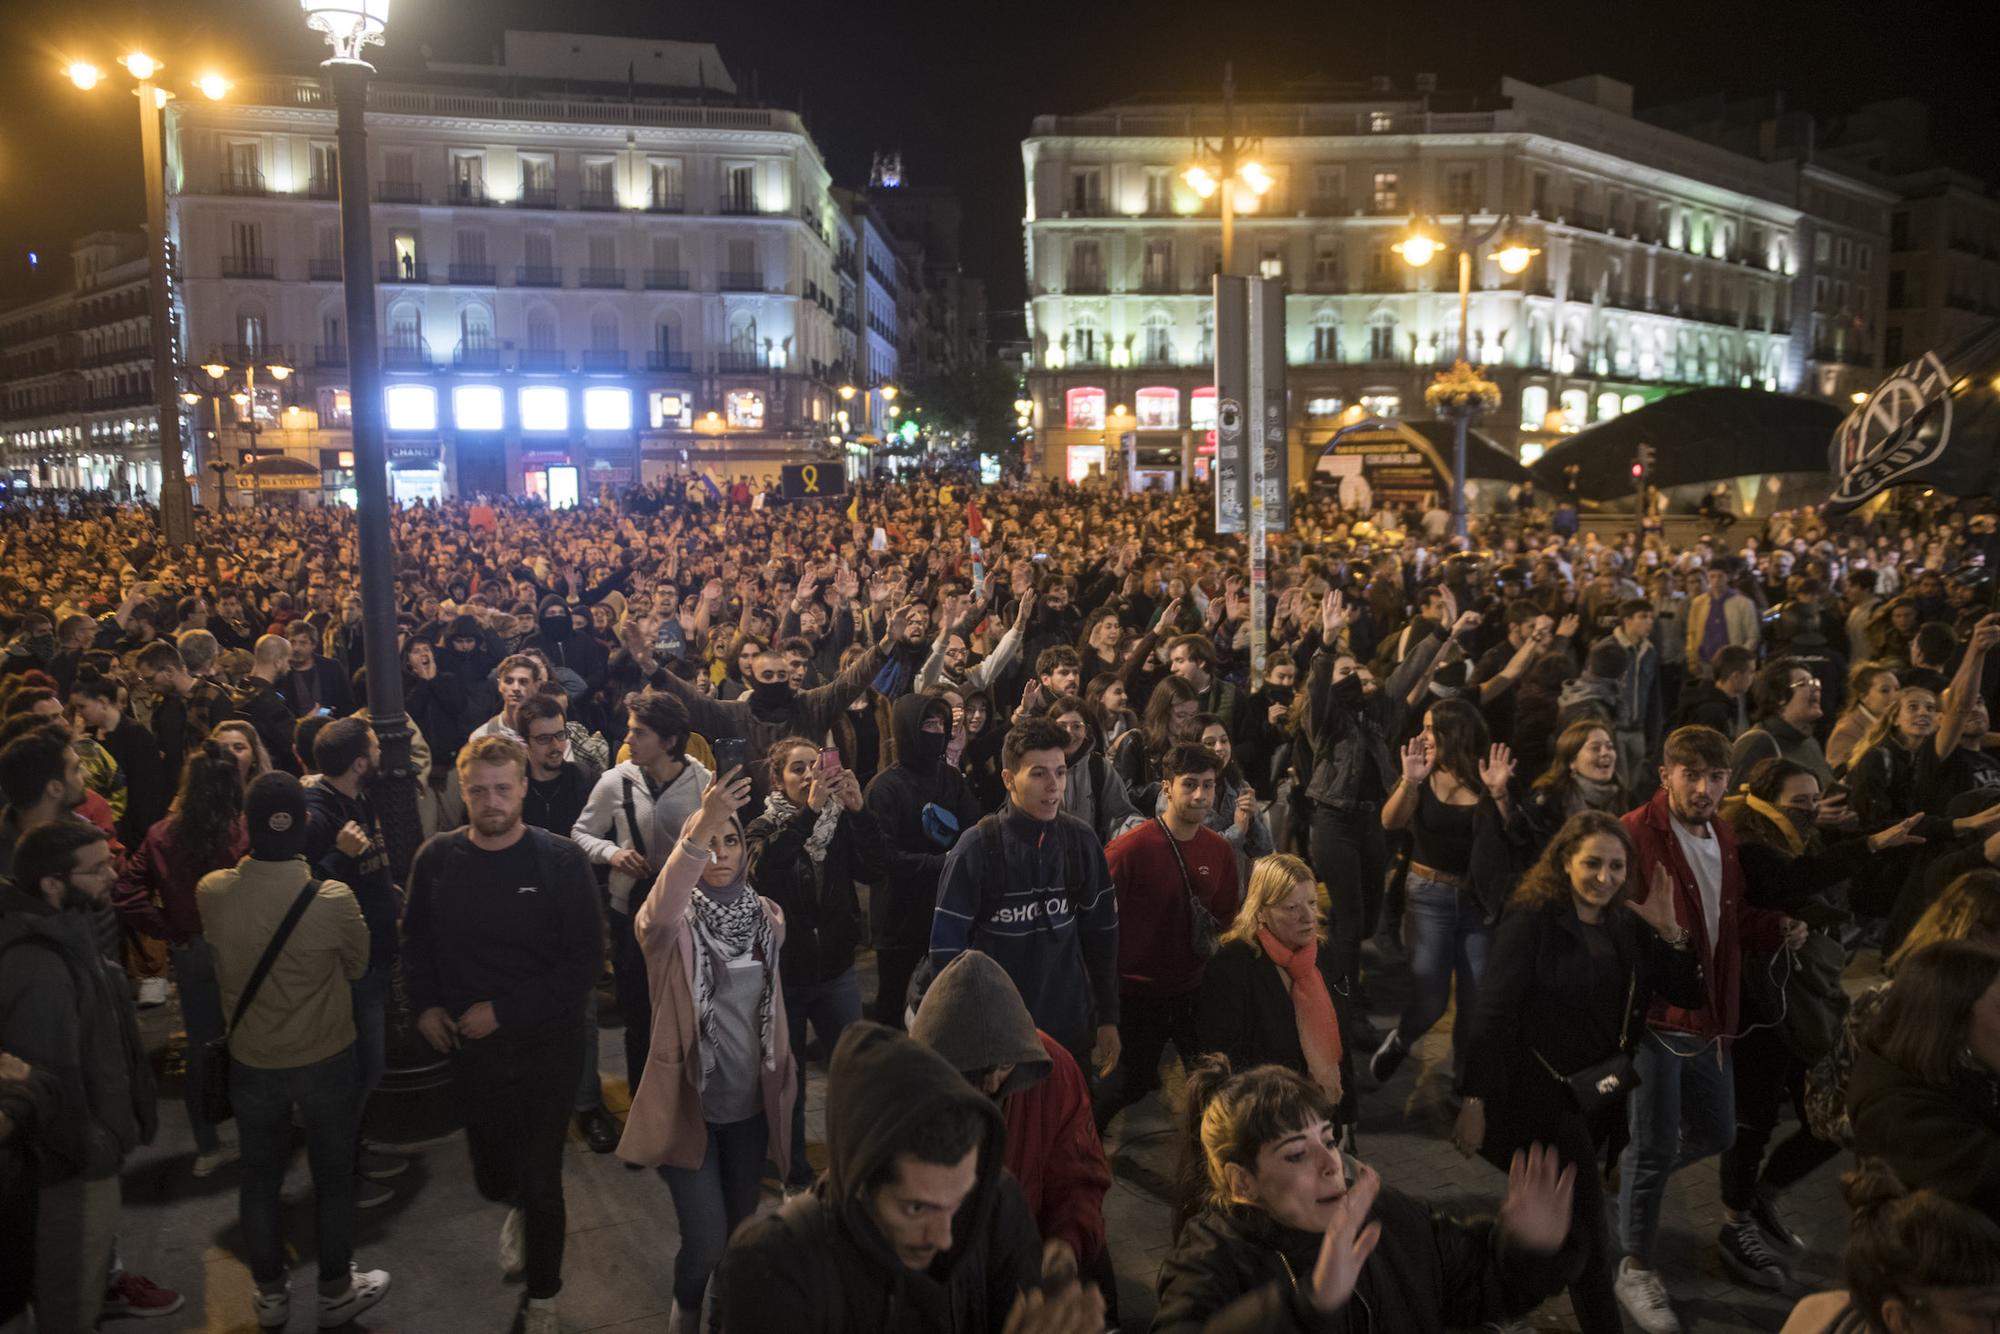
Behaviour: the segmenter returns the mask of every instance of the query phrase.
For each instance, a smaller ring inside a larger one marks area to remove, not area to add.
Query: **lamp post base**
[[[184,477],[163,479],[159,497],[160,524],[163,543],[170,549],[191,546],[195,541],[191,489]]]

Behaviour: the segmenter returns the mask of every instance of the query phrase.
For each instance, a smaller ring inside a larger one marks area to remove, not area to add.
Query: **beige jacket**
[[[368,930],[351,889],[337,881],[323,881],[316,897],[297,924],[240,1023],[229,1036],[231,1056],[248,1066],[276,1069],[295,1068],[328,1059],[355,1043],[350,984],[366,972],[370,950]],[[245,858],[235,868],[210,873],[197,886],[197,904],[214,961],[225,1024],[234,1013],[237,999],[268,944],[311,875],[304,858],[272,863]]]
[[[1761,628],[1756,604],[1746,597],[1732,592],[1727,594],[1723,609],[1728,643],[1755,651],[1759,643]],[[1711,605],[1710,597],[1705,591],[1690,600],[1685,631],[1687,661],[1691,664],[1705,661],[1700,653]]]

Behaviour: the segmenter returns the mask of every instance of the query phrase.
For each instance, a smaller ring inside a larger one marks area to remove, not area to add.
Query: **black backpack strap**
[[[1004,853],[1004,827],[998,815],[989,814],[982,817],[977,826],[981,834],[980,847],[981,860],[980,889],[981,907],[985,906],[990,895],[1002,891],[1007,881],[1007,871]]]
[[[623,806],[628,822],[628,831],[633,843],[633,849],[650,862],[650,857],[637,821],[631,781],[630,777],[624,777],[622,781],[623,787]]]
[[[274,964],[287,940],[320,890],[321,882],[317,879],[309,879],[293,903],[260,957],[237,1002],[229,1026],[231,1032],[238,1025]]]

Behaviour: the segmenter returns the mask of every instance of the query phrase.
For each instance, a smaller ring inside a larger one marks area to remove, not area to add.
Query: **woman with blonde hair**
[[[242,720],[229,720],[218,724],[211,730],[208,739],[221,745],[238,763],[246,790],[249,784],[272,769],[271,756],[253,725]]]
[[[1355,1107],[1351,1061],[1343,1049],[1340,1020],[1334,1000],[1317,965],[1317,953],[1324,936],[1316,878],[1307,863],[1292,854],[1273,854],[1259,859],[1250,872],[1245,900],[1209,962],[1196,1004],[1195,1033],[1201,1052],[1220,1052],[1245,1065],[1274,1063],[1306,1077],[1337,1110],[1344,1137],[1350,1142]]]
[[[1894,665],[1877,661],[1865,661],[1855,665],[1849,673],[1844,696],[1848,704],[1826,740],[1824,753],[1828,763],[1837,771],[1848,763],[1861,743],[1889,711],[1894,701],[1899,685]]]

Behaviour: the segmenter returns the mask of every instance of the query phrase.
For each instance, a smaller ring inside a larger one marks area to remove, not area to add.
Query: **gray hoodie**
[[[599,777],[570,836],[596,864],[608,864],[621,849],[641,850],[651,869],[647,882],[664,866],[686,820],[698,807],[713,775],[700,762],[688,757],[679,775],[654,799],[645,770],[630,760],[617,765]],[[627,903],[638,878],[613,870],[608,881],[611,909],[622,914],[633,911]],[[639,830],[635,839],[632,826],[635,821]]]
[[[968,949],[944,968],[931,983],[909,1028],[910,1035],[935,1051],[963,1074],[971,1074],[1007,1064],[1014,1068],[999,1092],[1001,1098],[1028,1089],[1048,1076],[1052,1064],[1026,1005],[1005,969],[989,955]]]

